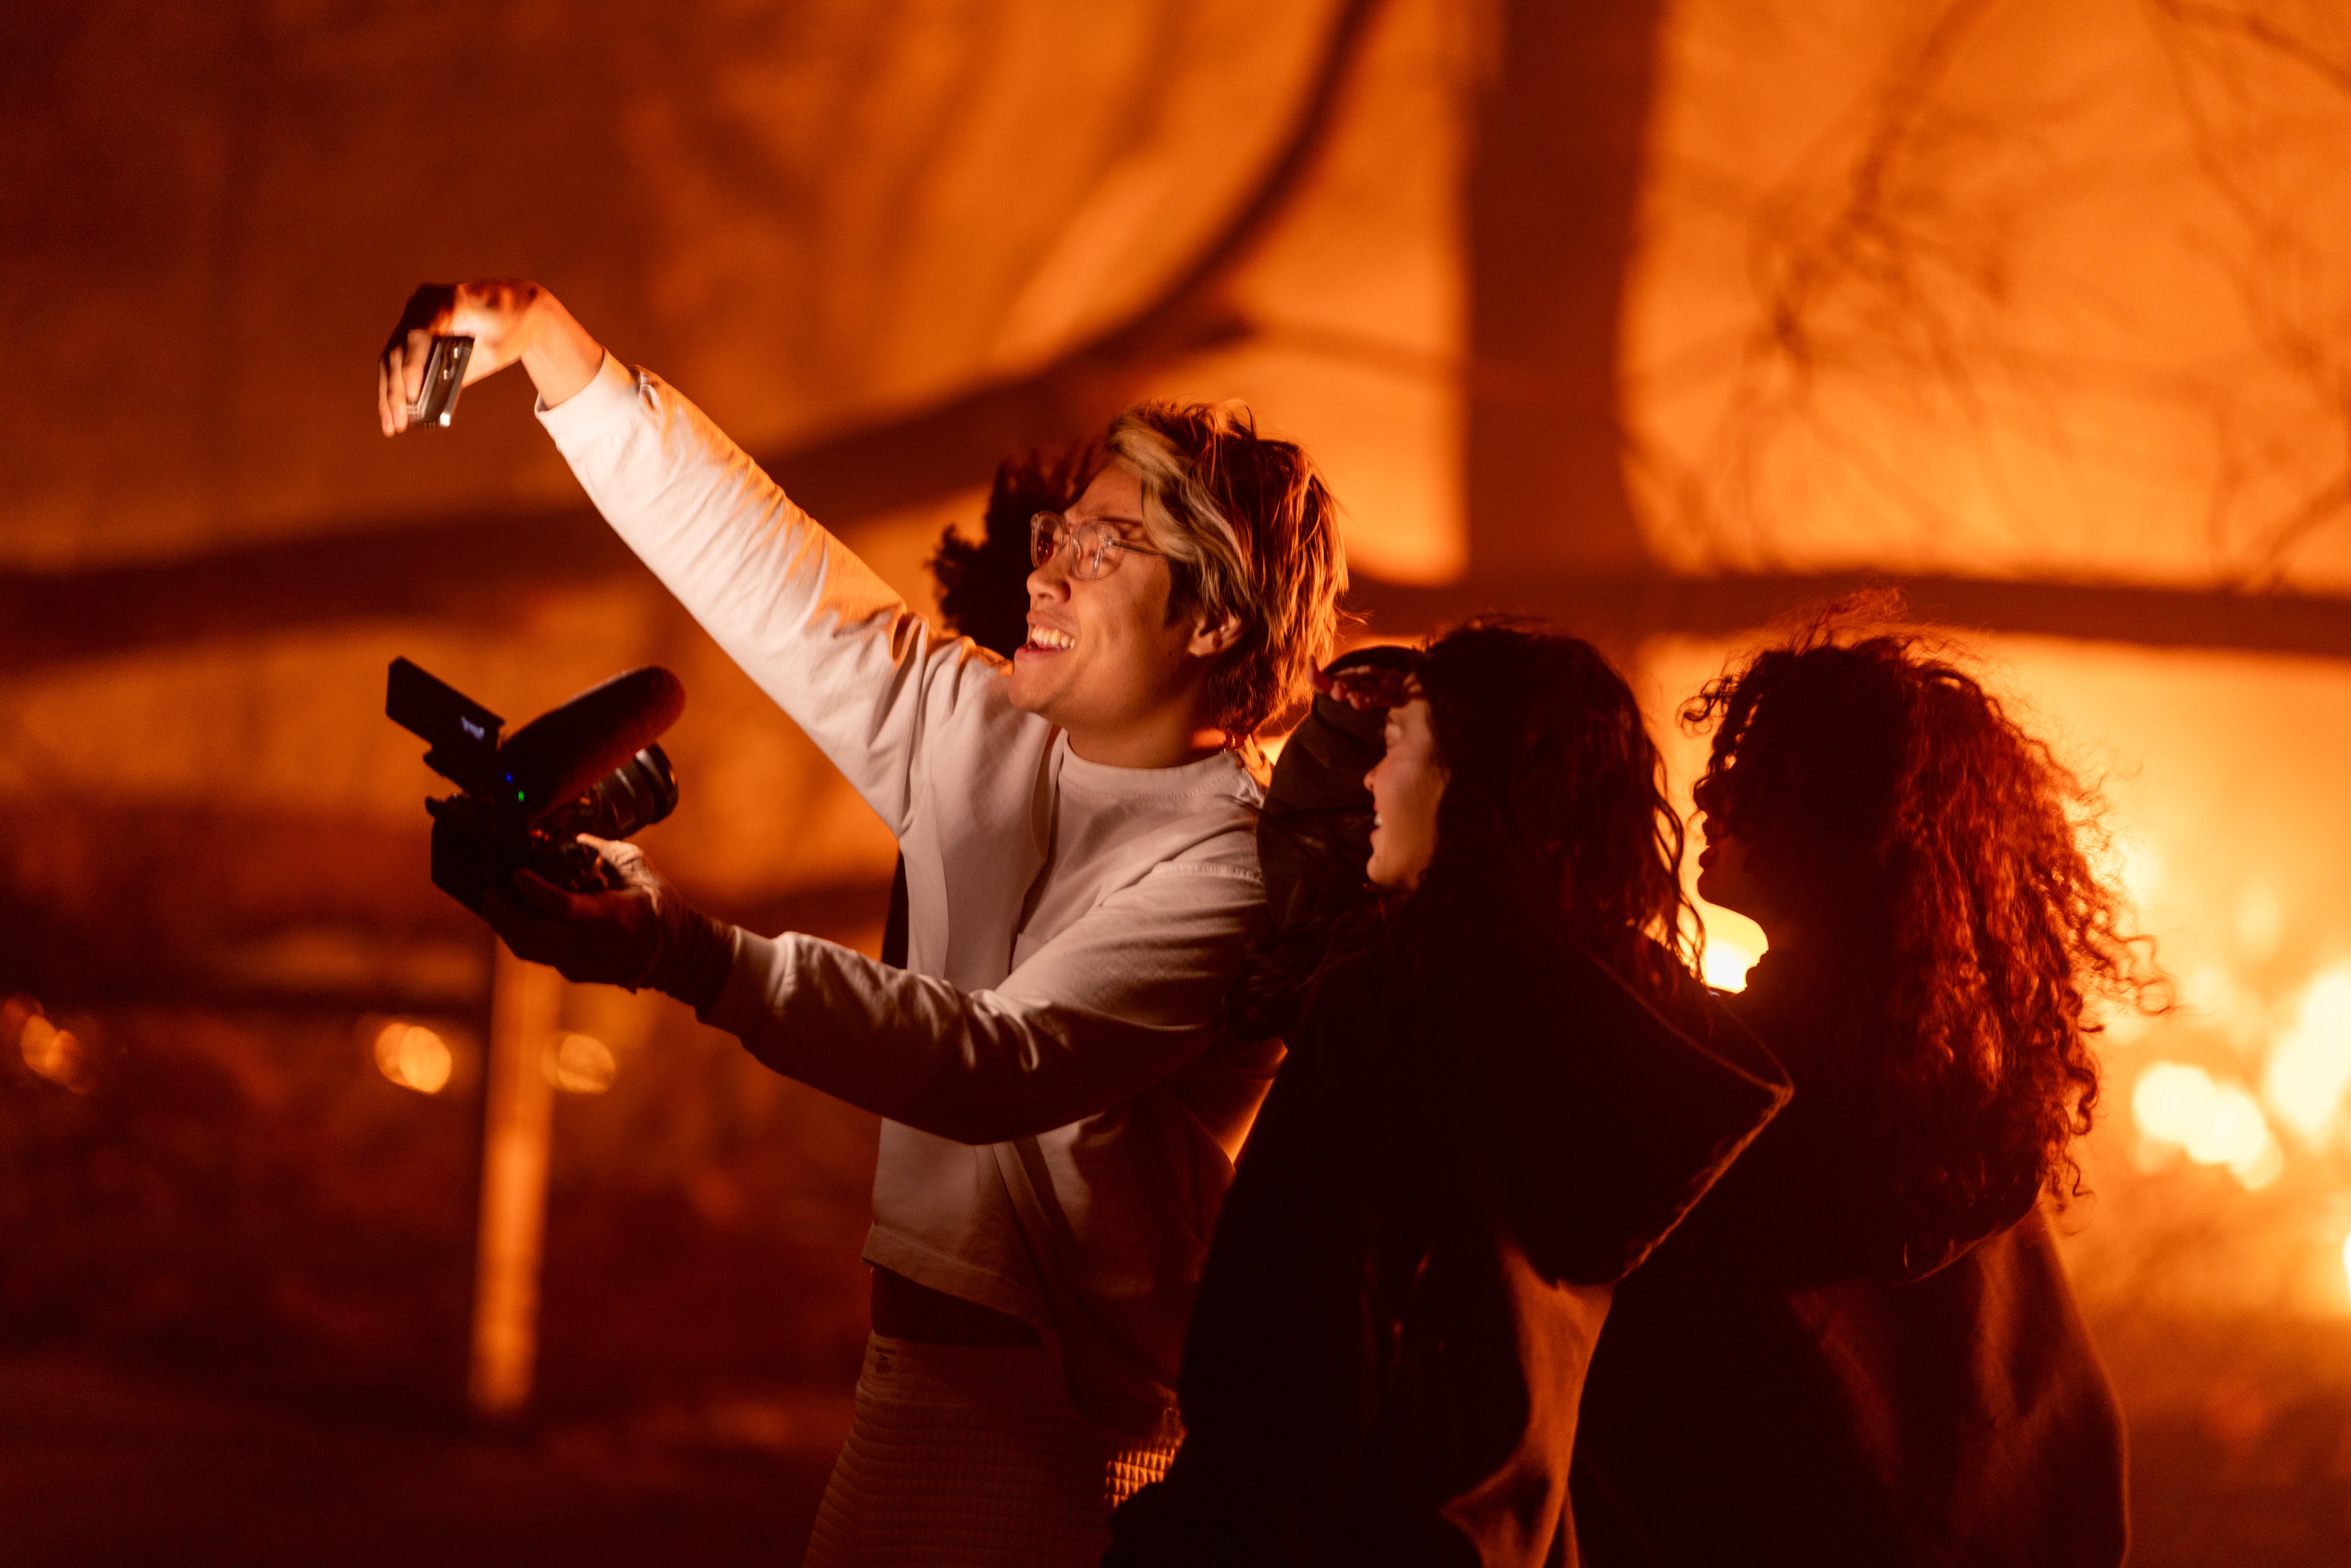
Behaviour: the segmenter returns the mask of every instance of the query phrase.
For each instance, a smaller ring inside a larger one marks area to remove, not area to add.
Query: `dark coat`
[[[1615,1281],[1640,1260],[1786,1098],[1776,1062],[1694,987],[1671,1022],[1572,942],[1499,917],[1487,929],[1412,943],[1393,936],[1331,972],[1314,991],[1225,1203],[1187,1340],[1180,1389],[1188,1437],[1167,1479],[1117,1511],[1108,1563],[1536,1563],[1573,1560],[1566,1488],[1582,1374]]]
[[[1268,936],[1228,999],[1228,1023],[1245,1039],[1287,1036],[1294,1030],[1304,990],[1330,953],[1333,932],[1357,921],[1375,896],[1365,877],[1374,807],[1364,777],[1384,756],[1384,708],[1356,709],[1327,695],[1318,695],[1287,741],[1269,784],[1256,835],[1267,900]],[[1355,650],[1328,666],[1332,673],[1364,664],[1406,667],[1412,655],[1398,647],[1374,647]]]
[[[1896,1212],[1867,1174],[1886,1160],[1885,1130],[1835,1065],[1839,1029],[1784,964],[1766,958],[1736,1006],[1766,1041],[1790,1041],[1796,1098],[1636,1275],[1620,1288],[1586,1384],[1575,1479],[1576,1519],[1586,1562],[1597,1568],[1787,1563],[2110,1566],[2123,1560],[2126,1538],[2122,1418],[2042,1218],[2034,1210],[1954,1221]]]

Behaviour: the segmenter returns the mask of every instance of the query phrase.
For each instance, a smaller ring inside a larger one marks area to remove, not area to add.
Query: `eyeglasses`
[[[1040,569],[1066,546],[1071,549],[1070,573],[1080,580],[1095,580],[1106,576],[1118,564],[1113,550],[1164,558],[1164,552],[1124,541],[1113,528],[1098,523],[1073,523],[1061,513],[1041,510],[1032,516],[1030,525],[1032,565]]]

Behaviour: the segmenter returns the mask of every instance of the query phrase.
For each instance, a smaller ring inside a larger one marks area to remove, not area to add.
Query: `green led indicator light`
[[[526,799],[526,791],[518,790],[517,796],[517,802],[523,802]]]

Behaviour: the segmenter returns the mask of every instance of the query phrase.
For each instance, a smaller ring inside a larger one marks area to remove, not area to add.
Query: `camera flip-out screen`
[[[395,657],[390,667],[387,685],[386,716],[432,744],[435,768],[469,789],[488,779],[500,742],[503,718],[406,659]]]

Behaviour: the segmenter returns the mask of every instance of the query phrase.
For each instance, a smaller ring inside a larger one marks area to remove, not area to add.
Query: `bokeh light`
[[[2144,1142],[2157,1156],[2175,1147],[2199,1164],[2224,1166],[2248,1189],[2262,1187],[2274,1180],[2283,1170],[2283,1155],[2253,1095],[2239,1084],[2220,1082],[2199,1068],[2178,1062],[2156,1061],[2140,1075],[2130,1103]]]
[[[2219,962],[2206,962],[2189,969],[2179,980],[2179,998],[2186,1007],[2189,1016],[2223,1036],[2241,1056],[2250,1057],[2259,1053],[2271,1035],[2271,1016],[2261,994],[2249,986],[2233,967]]]
[[[81,1040],[73,1031],[58,1027],[40,1012],[37,1002],[22,1011],[16,1027],[17,1050],[26,1065],[37,1074],[74,1092],[89,1092],[88,1057]]]
[[[559,1035],[549,1049],[547,1059],[548,1076],[558,1089],[572,1093],[593,1094],[608,1092],[617,1076],[618,1063],[613,1052],[602,1040],[585,1033],[569,1032]]]
[[[2337,1132],[2336,1114],[2346,1087],[2351,1087],[2351,962],[2339,962],[2316,975],[2304,993],[2294,1023],[2280,1036],[2272,1051],[2263,1081],[2264,1094],[2277,1116],[2309,1143],[2321,1144]]]
[[[395,1019],[384,1025],[375,1037],[373,1055],[383,1077],[402,1087],[428,1095],[439,1092],[448,1082],[454,1068],[454,1055],[446,1042],[437,1033],[422,1026]]]

